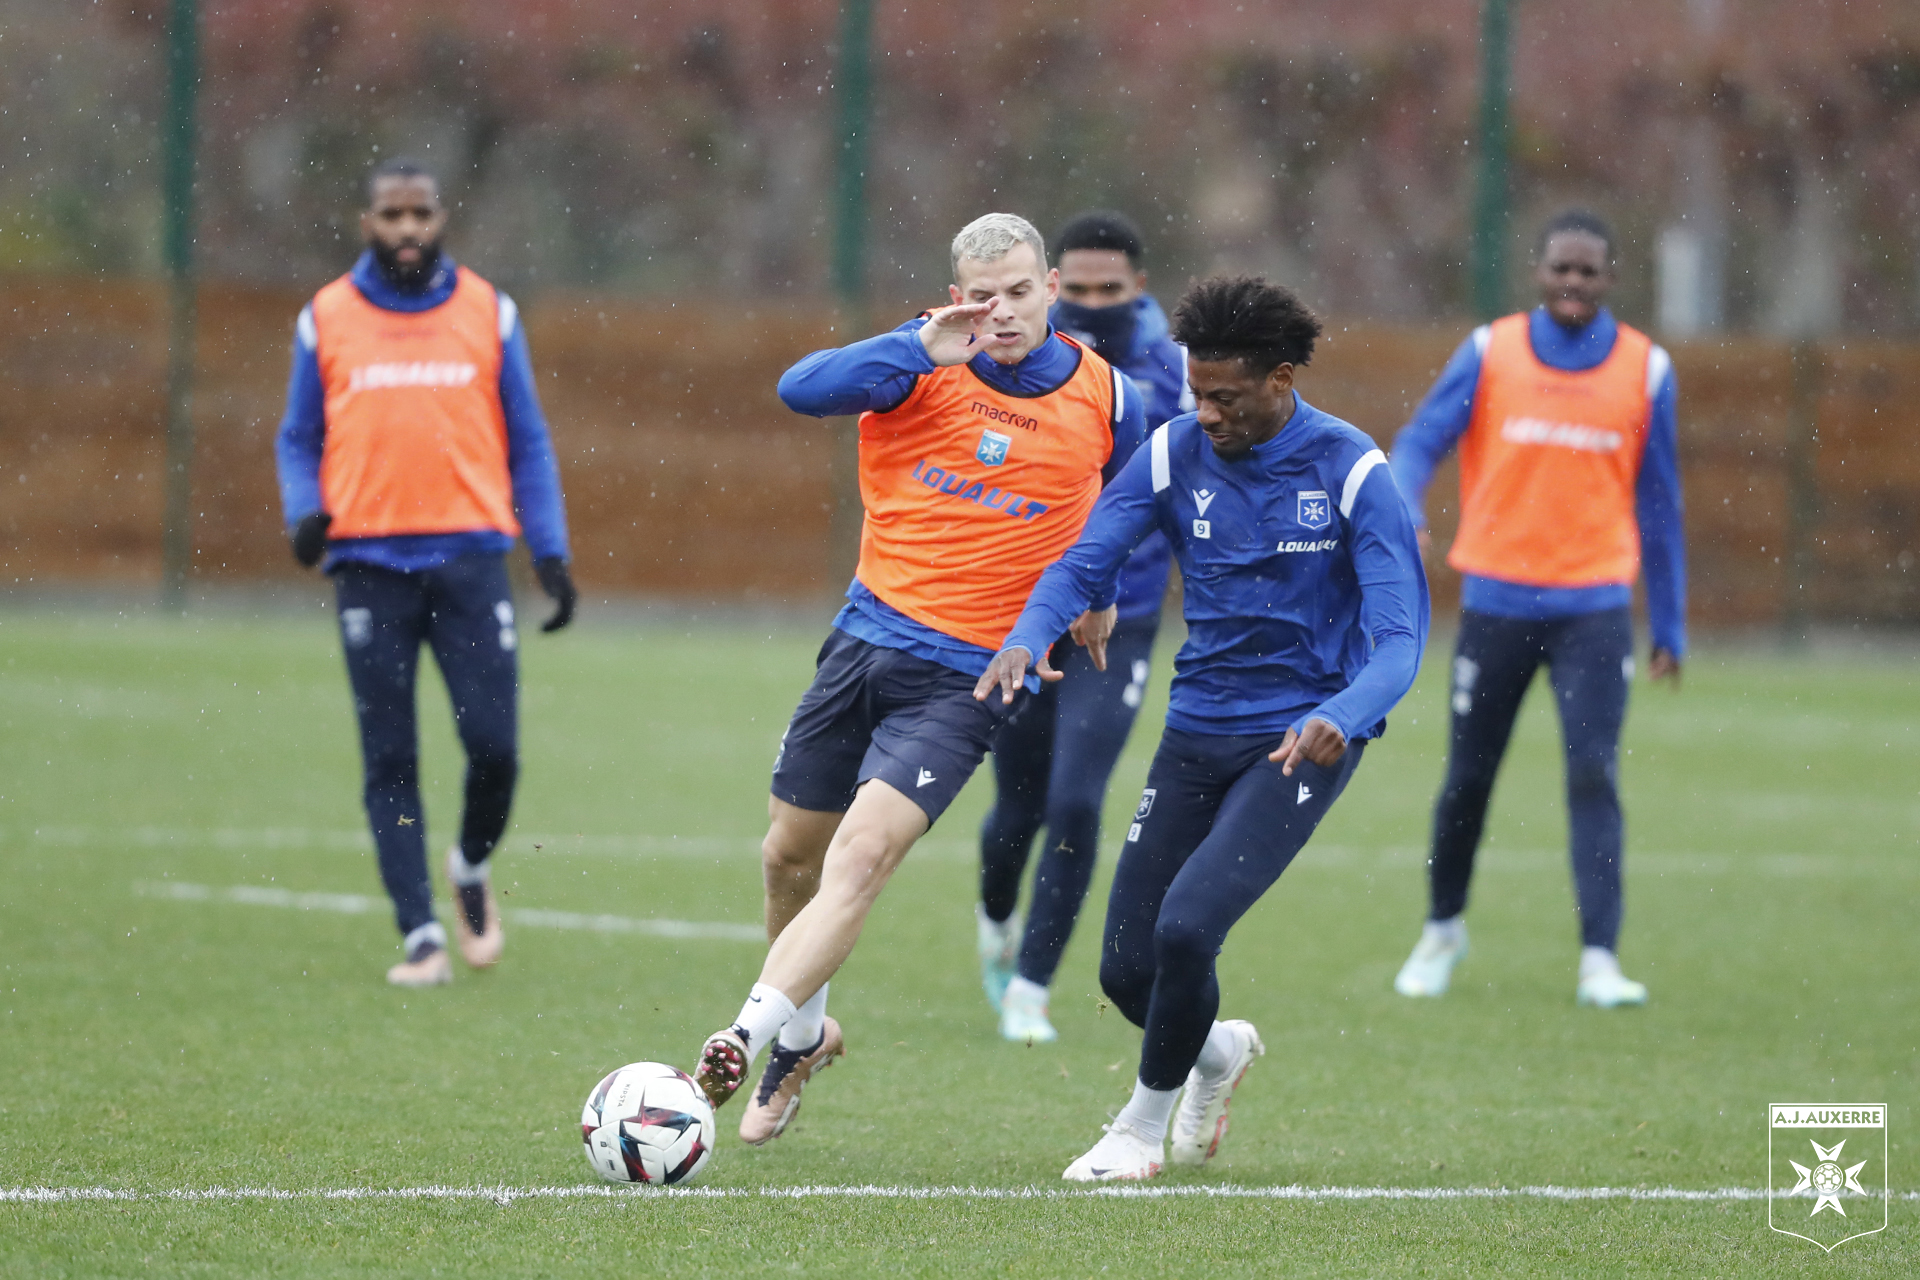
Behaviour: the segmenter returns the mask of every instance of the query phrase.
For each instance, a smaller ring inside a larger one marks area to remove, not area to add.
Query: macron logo
[[[1313,794],[1309,786],[1303,783],[1299,785],[1297,803],[1297,805],[1305,803],[1312,798]]]
[[[1218,496],[1216,492],[1202,489],[1191,491],[1197,506],[1198,513],[1201,517],[1205,517],[1211,502]]]
[[[924,787],[936,781],[935,775],[925,768],[919,768],[916,785],[917,788]]]

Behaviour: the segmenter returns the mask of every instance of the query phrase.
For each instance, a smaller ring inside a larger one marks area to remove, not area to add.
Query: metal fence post
[[[172,0],[168,25],[168,99],[164,130],[164,251],[168,281],[169,315],[164,519],[162,539],[162,602],[172,612],[185,611],[192,552],[192,460],[195,440],[192,407],[197,321],[194,270],[194,193],[199,52],[196,0]]]

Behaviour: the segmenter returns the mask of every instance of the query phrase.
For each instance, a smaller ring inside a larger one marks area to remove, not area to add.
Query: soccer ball
[[[690,1076],[675,1067],[655,1062],[636,1062],[607,1075],[593,1090],[582,1109],[581,1126],[586,1158],[597,1173],[607,1181],[665,1185],[689,1185],[698,1179],[710,1159],[717,1135],[714,1113],[702,1090]]]

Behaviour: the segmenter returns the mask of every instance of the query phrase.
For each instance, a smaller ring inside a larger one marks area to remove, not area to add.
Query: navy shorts
[[[821,812],[846,812],[859,785],[877,777],[910,798],[926,812],[930,827],[956,797],[983,758],[1006,714],[997,696],[978,702],[973,695],[976,678],[904,651],[874,645],[835,628],[818,654],[816,675],[792,717],[774,766],[771,790],[775,797],[801,808]]]

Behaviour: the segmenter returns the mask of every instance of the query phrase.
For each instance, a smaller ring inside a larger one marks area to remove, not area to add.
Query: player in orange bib
[[[1572,210],[1549,221],[1541,235],[1535,274],[1543,305],[1479,328],[1459,350],[1395,443],[1391,469],[1422,530],[1425,491],[1439,458],[1458,440],[1461,482],[1460,521],[1448,560],[1463,576],[1461,621],[1453,670],[1450,757],[1433,821],[1429,920],[1394,986],[1408,996],[1441,996],[1467,947],[1463,911],[1491,790],[1525,691],[1539,667],[1546,665],[1563,724],[1571,857],[1583,939],[1576,1002],[1602,1008],[1643,1003],[1647,989],[1623,975],[1615,952],[1622,913],[1623,822],[1617,792],[1617,754],[1634,660],[1630,597],[1644,560],[1652,640],[1648,675],[1677,683],[1685,648],[1685,578],[1673,376],[1667,353],[1602,306],[1613,281],[1613,233],[1593,214]]]
[[[783,375],[779,393],[791,409],[819,416],[859,413],[859,477],[865,515],[857,573],[775,761],[763,866],[770,953],[736,1021],[704,1044],[696,1075],[716,1106],[733,1096],[762,1048],[773,1050],[740,1124],[744,1141],[766,1143],[789,1124],[808,1078],[844,1051],[841,1030],[825,1013],[828,982],[853,948],[871,905],[901,859],[954,799],[985,753],[1005,710],[971,695],[1043,570],[1075,541],[1106,479],[1117,472],[1144,436],[1144,412],[1137,388],[1093,351],[1051,330],[1047,315],[1059,289],[1040,234],[1022,217],[989,213],[962,230],[952,243],[952,303],[879,337],[810,355]],[[1114,583],[1074,626],[1100,666],[1114,619]]]
[[[500,959],[504,936],[488,881],[491,855],[506,826],[517,778],[517,632],[504,555],[524,532],[540,583],[560,606],[542,630],[565,627],[574,609],[564,508],[555,458],[535,388],[526,339],[512,300],[441,252],[446,215],[435,178],[415,164],[392,160],[371,174],[361,225],[368,246],[350,273],[323,287],[299,315],[287,404],[276,447],[283,507],[297,561],[320,565],[336,584],[341,635],[361,734],[364,802],[406,957],[388,971],[389,982],[412,988],[451,980],[446,932],[434,915],[418,778],[415,683],[421,646],[430,647],[446,682],[467,764],[463,826],[446,862],[461,953],[470,966],[488,968]]]

